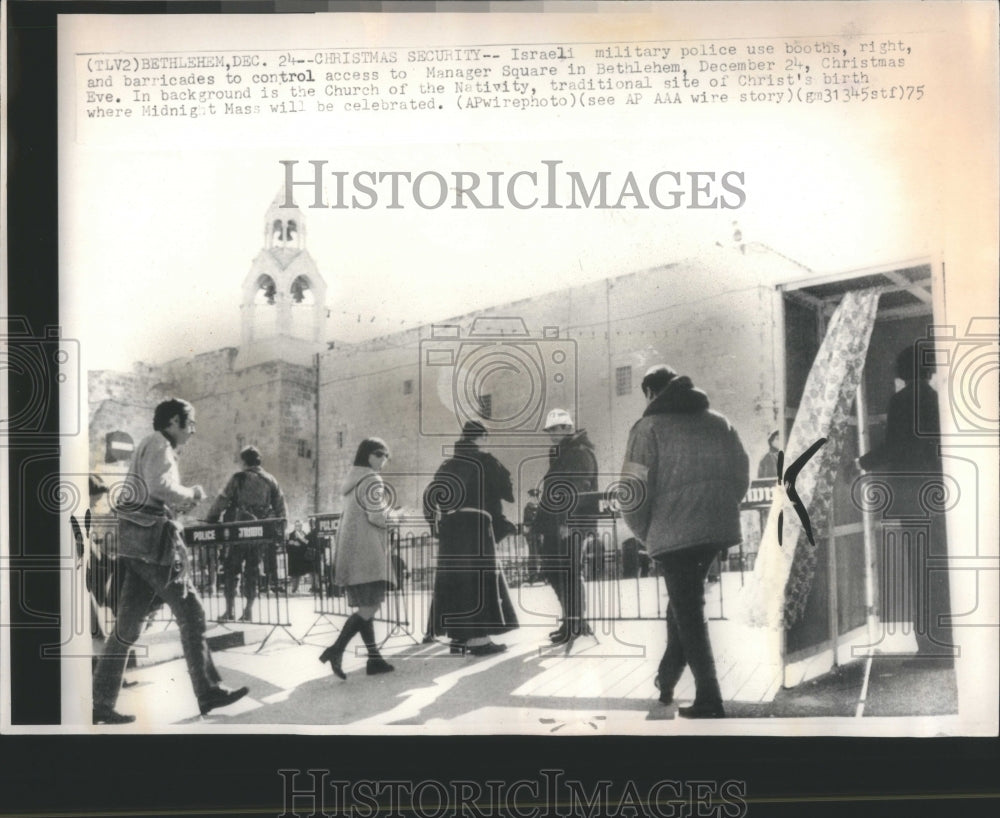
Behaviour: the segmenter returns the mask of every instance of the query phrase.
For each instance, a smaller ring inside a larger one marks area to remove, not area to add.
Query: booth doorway
[[[879,288],[880,296],[871,338],[835,478],[826,527],[816,533],[817,560],[811,589],[801,617],[784,632],[784,665],[789,665],[819,654],[828,654],[830,667],[851,660],[850,645],[867,645],[865,627],[871,632],[888,622],[906,622],[907,612],[899,609],[898,600],[905,599],[906,576],[894,565],[887,571],[877,524],[861,511],[852,499],[852,487],[858,475],[854,460],[882,440],[885,427],[885,409],[894,390],[895,358],[901,349],[928,335],[933,319],[932,265],[929,261],[903,264],[792,283],[781,287],[784,322],[784,433],[786,441],[801,401],[806,381],[826,332],[828,320],[847,291]]]

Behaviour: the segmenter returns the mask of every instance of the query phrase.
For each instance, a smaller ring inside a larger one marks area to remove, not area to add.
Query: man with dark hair
[[[704,584],[709,568],[718,553],[741,540],[739,504],[749,485],[749,459],[736,431],[724,416],[710,409],[706,394],[665,364],[649,369],[641,385],[648,404],[642,418],[630,430],[622,480],[631,484],[637,502],[622,511],[627,524],[662,569],[668,593],[666,649],[660,663],[657,678],[661,703],[672,704],[674,687],[688,665],[697,684],[693,705],[677,710],[681,716],[692,718],[722,718],[725,714],[704,612]]]
[[[562,618],[561,626],[550,634],[550,640],[556,644],[570,643],[579,636],[592,634],[585,618],[585,587],[583,579],[583,547],[589,531],[570,529],[569,517],[581,493],[597,491],[597,463],[593,446],[584,429],[576,430],[571,415],[564,409],[553,409],[547,416],[544,429],[553,443],[549,457],[549,467],[542,483],[536,527],[543,536],[543,555],[544,573],[559,602]]]
[[[206,496],[201,485],[185,486],[180,481],[177,452],[195,433],[195,411],[187,401],[172,399],[159,404],[154,411],[154,433],[143,440],[136,449],[118,504],[119,544],[118,561],[121,583],[115,627],[96,666],[93,681],[93,723],[120,724],[134,721],[135,716],[121,714],[115,709],[129,650],[136,641],[151,602],[159,598],[169,605],[180,630],[181,642],[190,677],[202,715],[243,698],[249,690],[245,687],[233,690],[220,684],[205,638],[205,616],[200,600],[187,575],[187,553],[179,527],[174,521],[175,513],[189,510]]]
[[[239,453],[244,466],[242,470],[232,475],[223,491],[215,500],[206,518],[208,523],[245,521],[249,520],[286,517],[286,507],[283,494],[275,478],[261,468],[262,459],[259,450],[253,446],[247,446]],[[229,545],[223,560],[226,609],[218,621],[232,620],[235,616],[234,606],[237,580],[241,573],[243,577],[243,593],[247,600],[239,621],[252,622],[253,605],[256,598],[261,559],[264,555],[260,543],[235,543]]]

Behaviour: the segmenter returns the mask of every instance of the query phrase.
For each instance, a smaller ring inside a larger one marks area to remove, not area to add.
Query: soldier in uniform
[[[241,451],[240,456],[244,466],[242,470],[233,474],[222,493],[217,497],[206,518],[208,523],[245,521],[249,520],[286,517],[286,507],[283,494],[275,478],[261,468],[261,454],[255,446],[248,446]],[[223,559],[226,609],[218,621],[232,620],[235,616],[234,606],[237,578],[243,574],[243,592],[247,600],[239,621],[251,622],[263,554],[259,543],[230,544]]]

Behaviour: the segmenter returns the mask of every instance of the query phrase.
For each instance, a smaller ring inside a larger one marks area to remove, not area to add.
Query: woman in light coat
[[[336,555],[334,559],[336,583],[345,588],[349,604],[356,609],[346,621],[336,641],[321,654],[320,661],[329,661],[334,674],[346,680],[342,665],[343,653],[354,635],[360,633],[368,652],[367,675],[373,675],[389,672],[395,669],[381,657],[375,640],[373,618],[384,600],[389,579],[387,494],[380,472],[390,455],[384,440],[377,438],[367,438],[359,445],[353,465],[342,486],[343,514],[337,536]]]

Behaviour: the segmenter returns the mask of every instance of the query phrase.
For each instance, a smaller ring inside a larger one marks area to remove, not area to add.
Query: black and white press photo
[[[273,732],[317,735],[986,736],[997,731],[997,476],[996,57],[978,33],[996,17],[987,4],[762,4],[737,20],[727,4],[641,4],[597,12],[59,17],[59,333],[43,339],[64,369],[60,455],[22,463],[23,479],[45,482],[64,537],[61,732],[108,734]]]

